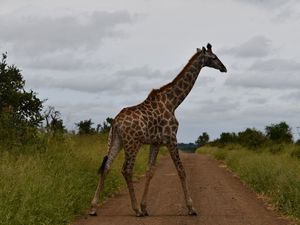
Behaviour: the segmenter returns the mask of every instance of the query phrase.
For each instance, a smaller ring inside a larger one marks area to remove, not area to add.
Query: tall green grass
[[[70,223],[75,215],[82,214],[88,208],[94,193],[98,179],[97,170],[107,150],[106,144],[107,136],[96,136],[73,136],[58,140],[58,139],[51,140],[47,142],[45,148],[39,151],[31,151],[27,149],[26,152],[18,153],[12,149],[8,151],[2,147],[0,150],[0,224],[11,225],[31,225],[45,224],[57,225]],[[104,192],[101,199],[106,198],[118,192],[126,184],[120,172],[123,162],[124,155],[122,151],[114,163],[105,184]],[[145,172],[147,166],[148,154],[148,149],[145,145],[141,150],[137,157],[134,174],[138,177]]]
[[[300,219],[300,160],[296,157],[292,157],[294,152],[297,152],[297,146],[289,145],[283,147],[279,153],[274,154],[271,149],[261,149],[258,151],[254,151],[248,150],[239,146],[231,146],[223,148],[211,147],[204,147],[198,150],[198,153],[207,153],[213,155],[216,159],[223,160],[227,165],[233,171],[255,191],[260,194],[267,196],[272,204],[286,215],[290,215]]]

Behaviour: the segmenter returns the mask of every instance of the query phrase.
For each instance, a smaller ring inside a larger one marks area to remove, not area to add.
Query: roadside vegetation
[[[15,225],[32,224],[69,224],[75,215],[83,214],[88,207],[93,196],[98,180],[97,170],[107,150],[106,146],[107,134],[102,135],[76,136],[68,136],[57,139],[48,139],[41,150],[31,149],[28,145],[26,153],[19,153],[9,151],[3,148],[0,149],[0,159],[1,163],[0,172],[0,224],[11,224]],[[119,192],[120,188],[125,188],[125,182],[120,171],[123,163],[124,155],[122,151],[115,161],[106,181],[102,200]],[[135,166],[134,173],[136,178],[145,173],[148,157],[148,149],[145,145],[138,155]]]
[[[244,131],[237,133],[222,133],[218,139],[200,147],[197,152],[203,154],[209,154],[217,159],[225,162],[225,164],[257,193],[266,197],[267,201],[284,214],[300,219],[300,146],[299,141],[293,143],[291,128],[284,122],[276,124],[272,124],[266,127],[264,132],[249,128]]]
[[[104,122],[93,127],[92,119],[83,120],[76,123],[77,131],[67,131],[59,111],[52,106],[44,107],[45,100],[38,99],[38,94],[31,90],[26,90],[24,80],[20,70],[15,65],[9,66],[6,62],[7,55],[3,53],[0,65],[0,225],[48,225],[62,225],[69,224],[76,215],[83,214],[88,207],[93,196],[98,180],[97,171],[107,150],[107,144],[108,132],[113,121],[109,116]],[[114,163],[105,183],[102,200],[117,193],[126,185],[121,172],[124,155],[122,150]],[[147,146],[143,146],[138,155],[134,169],[135,179],[143,174],[146,170],[149,152]]]

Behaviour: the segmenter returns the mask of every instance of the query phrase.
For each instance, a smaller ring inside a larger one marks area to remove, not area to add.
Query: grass
[[[97,170],[107,150],[106,144],[107,136],[96,136],[76,136],[68,137],[63,140],[53,140],[48,142],[42,151],[27,151],[24,153],[18,153],[12,150],[0,149],[0,225],[24,225],[53,224],[58,225],[68,224],[73,220],[75,215],[83,214],[89,205],[94,193],[98,179]],[[125,186],[125,182],[120,171],[123,163],[124,155],[122,151],[115,161],[106,181],[102,200],[116,193]],[[148,149],[145,145],[141,150],[137,157],[134,173],[136,178],[145,172],[148,158]]]
[[[253,151],[237,146],[228,146],[224,148],[212,147],[204,147],[198,150],[198,153],[204,153],[213,155],[217,160],[223,160],[234,173],[238,174],[240,178],[244,181],[256,192],[267,197],[270,201],[270,203],[282,212],[287,215],[293,216],[295,218],[300,219],[300,161],[297,154],[299,146],[291,145],[286,145],[279,153],[273,154],[272,149],[261,149],[258,151]]]

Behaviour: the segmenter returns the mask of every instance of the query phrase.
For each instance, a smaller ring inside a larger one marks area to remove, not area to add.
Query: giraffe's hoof
[[[144,217],[145,216],[143,212],[139,211],[136,212],[136,217]]]
[[[149,216],[148,212],[146,211],[148,210],[144,210],[142,212],[144,217],[145,216]]]
[[[97,216],[97,208],[93,207],[89,210],[89,213],[87,213],[91,216]]]
[[[92,210],[90,210],[89,213],[90,216],[97,216],[97,212]]]
[[[148,211],[147,213],[146,205],[141,204],[141,210],[144,216],[149,216]]]
[[[188,215],[191,216],[197,216],[197,211],[196,213],[195,209],[191,209],[190,211],[189,209]]]

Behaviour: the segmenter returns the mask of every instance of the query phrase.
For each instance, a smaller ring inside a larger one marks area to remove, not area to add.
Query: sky
[[[299,139],[300,116],[300,55],[300,1],[294,0],[168,0],[161,1],[155,0],[87,0],[83,1],[75,0],[26,0],[0,0],[0,53],[8,52],[7,64],[14,64],[22,70],[22,74],[26,82],[26,89],[37,91],[39,99],[47,99],[45,106],[51,105],[61,112],[65,125],[69,130],[76,129],[75,123],[91,118],[95,124],[101,123],[108,117],[115,117],[122,108],[138,104],[144,100],[152,89],[160,87],[174,79],[198,48],[211,43],[215,53],[227,68],[228,73],[222,73],[211,68],[203,68],[192,91],[176,111],[176,116],[179,122],[178,142],[194,142],[202,132],[207,132],[213,140],[219,136],[221,132],[239,132],[249,127],[263,130],[268,125],[285,121],[293,128],[294,138]]]

